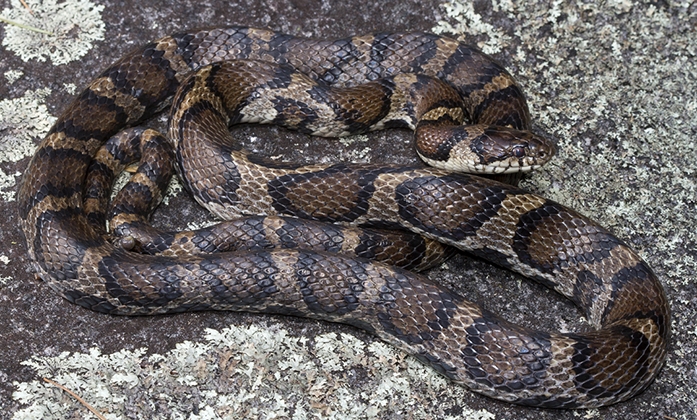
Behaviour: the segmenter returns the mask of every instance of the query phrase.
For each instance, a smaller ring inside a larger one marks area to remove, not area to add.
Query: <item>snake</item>
[[[457,150],[479,168],[498,153],[498,139],[521,135],[524,142],[532,143],[530,113],[521,88],[503,67],[475,48],[446,37],[427,33],[378,33],[336,40],[311,40],[263,29],[234,26],[175,33],[134,50],[103,71],[65,110],[38,147],[25,172],[17,196],[21,224],[33,270],[50,288],[71,302],[95,311],[118,315],[143,315],[204,310],[248,311],[306,317],[356,326],[413,356],[454,382],[484,395],[516,404],[553,408],[598,407],[624,401],[642,392],[655,379],[666,357],[670,335],[670,308],[660,280],[635,251],[594,221],[558,203],[511,185],[446,168]],[[258,213],[263,217],[298,217],[355,226],[396,227],[451,246],[542,283],[570,299],[583,311],[593,329],[576,332],[547,332],[516,325],[421,275],[377,261],[312,249],[270,248],[183,255],[149,255],[114,244],[104,226],[87,216],[85,184],[89,167],[107,139],[127,127],[136,126],[171,105],[169,131],[180,176],[197,201],[222,216]],[[229,144],[229,123],[273,122],[316,135],[328,121],[331,133],[348,134],[386,127],[425,127],[420,155],[435,167],[337,163],[300,165],[266,159]],[[484,172],[503,172],[510,166],[526,166],[527,150],[519,144],[510,149],[515,163]],[[431,96],[434,91],[444,91],[445,99],[429,99],[424,106],[415,96]],[[243,88],[225,81],[257,77]],[[212,135],[221,136],[194,146],[193,140]],[[466,123],[454,131],[446,127],[464,118]],[[458,133],[443,139],[432,132]],[[424,122],[402,115],[406,109]],[[260,103],[259,116],[250,113]]]

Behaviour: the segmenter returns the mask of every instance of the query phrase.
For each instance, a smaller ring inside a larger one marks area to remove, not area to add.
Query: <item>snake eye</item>
[[[512,154],[517,158],[521,158],[525,156],[526,155],[525,148],[522,146],[514,146],[512,150]]]

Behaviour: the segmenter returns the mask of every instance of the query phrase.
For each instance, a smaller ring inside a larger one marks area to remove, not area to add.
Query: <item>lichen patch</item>
[[[14,83],[21,78],[24,74],[22,71],[16,70],[8,70],[4,75],[5,79],[7,80],[10,85]]]
[[[489,40],[478,43],[478,47],[487,54],[493,54],[499,52],[507,44],[509,37],[503,32],[490,23],[486,22],[474,9],[474,5],[471,1],[455,0],[449,0],[442,3],[442,7],[449,19],[439,21],[432,31],[437,34],[452,34],[487,35]],[[494,7],[498,7],[498,2],[494,2]]]
[[[268,325],[232,326],[222,330],[206,329],[205,339],[198,342],[184,341],[168,352],[157,354],[148,353],[146,349],[125,350],[106,355],[94,347],[86,353],[62,353],[54,357],[36,356],[22,363],[35,371],[38,378],[47,377],[81,395],[91,405],[110,419],[121,418],[136,409],[139,418],[164,418],[158,415],[166,410],[169,418],[350,419],[383,418],[426,418],[492,420],[496,417],[488,411],[463,409],[460,401],[466,390],[450,383],[415,360],[380,342],[367,344],[352,335],[332,332],[309,338],[297,335],[270,321]],[[16,383],[13,398],[24,407],[15,413],[13,419],[35,419],[48,412],[55,418],[66,418],[83,407],[67,398],[63,392],[38,380]],[[353,387],[346,384],[359,377],[363,387]],[[443,403],[433,407],[426,402],[440,399]],[[197,417],[190,417],[192,411],[198,412]],[[136,407],[130,401],[142,401]]]
[[[48,59],[55,65],[65,64],[79,59],[87,53],[95,41],[104,39],[105,26],[101,18],[101,13],[105,7],[85,0],[71,0],[60,2],[56,0],[25,0],[32,13],[17,0],[12,0],[10,7],[2,10],[1,15],[6,19],[43,30],[51,33],[51,35],[8,24],[4,26],[5,36],[1,44],[16,54],[24,61],[35,59],[39,61],[44,61]]]
[[[16,162],[31,155],[36,148],[34,139],[46,133],[55,120],[49,113],[45,103],[45,98],[49,93],[49,89],[39,89],[34,91],[27,91],[24,96],[18,98],[0,100],[0,199],[7,201],[14,201],[14,186],[21,173],[14,171],[8,172],[3,167],[3,163]]]

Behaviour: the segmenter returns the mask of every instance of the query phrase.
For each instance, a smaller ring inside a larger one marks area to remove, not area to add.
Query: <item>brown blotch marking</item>
[[[32,245],[41,247],[40,253],[43,255],[36,260],[45,264],[47,272],[69,280],[75,280],[80,266],[84,251],[103,242],[101,235],[93,229],[82,212],[66,207],[64,212],[55,208],[56,201],[52,202],[54,209],[44,212],[37,216],[40,226],[40,232],[37,232],[38,241],[34,238]]]
[[[120,109],[112,108],[108,108],[103,104],[99,103],[81,102],[78,109],[75,113],[81,114],[86,117],[79,118],[79,127],[84,130],[91,133],[98,133],[106,135],[115,127],[121,127],[124,122],[122,117],[126,115]]]
[[[585,253],[590,253],[594,250],[593,245],[587,237],[570,225],[569,221],[575,219],[574,215],[562,211],[555,214],[551,214],[535,222],[534,226],[530,226],[533,230],[528,234],[526,250],[532,260],[539,266],[551,268],[560,264],[562,259],[574,265],[576,257]],[[565,249],[559,249],[559,244],[565,244]],[[524,214],[528,212],[520,212]]]
[[[458,240],[462,240],[467,236],[473,236],[477,231],[484,230],[483,237],[494,236],[491,242],[496,243],[502,239],[510,239],[509,229],[499,227],[499,223],[505,222],[509,219],[508,224],[513,224],[517,219],[517,214],[514,209],[510,214],[500,208],[504,205],[511,206],[511,196],[504,196],[504,190],[487,188],[475,182],[469,183],[451,182],[447,176],[442,178],[436,178],[421,186],[411,188],[410,195],[414,197],[407,222],[421,226],[431,232]],[[433,202],[438,202],[437,206],[433,206]],[[497,201],[502,198],[501,202]]]
[[[501,202],[501,208],[496,217],[491,219],[491,227],[496,230],[499,237],[496,241],[511,243],[513,233],[515,232],[515,227],[519,221],[519,215],[527,213],[544,205],[546,201],[544,198],[531,194],[517,194],[508,196]]]
[[[43,140],[40,147],[45,148],[50,147],[56,150],[63,149],[69,149],[74,150],[86,155],[93,155],[95,152],[102,144],[100,140],[92,138],[88,140],[82,140],[71,137],[67,137],[64,132],[54,132]]]
[[[172,90],[177,86],[172,86],[175,81],[167,76],[175,76],[174,71],[168,71],[169,64],[158,65],[157,63],[152,61],[153,57],[146,57],[140,56],[133,60],[136,63],[129,63],[128,72],[132,71],[131,67],[137,70],[137,75],[126,75],[127,79],[130,83],[129,88],[131,92],[146,92],[150,95],[174,94]],[[129,123],[140,117],[137,113],[129,114]],[[157,96],[145,99],[152,101],[159,99]],[[160,60],[164,61],[164,58],[157,58],[158,62]],[[133,109],[136,109],[137,105],[133,103]]]
[[[38,149],[34,157],[33,165],[41,170],[29,172],[23,181],[32,187],[30,194],[35,195],[27,198],[32,199],[37,195],[52,195],[78,192],[82,192],[82,183],[86,169],[90,161],[90,155],[83,150],[69,148],[59,148],[43,147]]]
[[[645,377],[648,370],[658,368],[650,363],[651,359],[651,344],[646,336],[633,328],[618,325],[605,330],[574,337],[577,341],[571,345],[577,352],[572,356],[573,370],[576,374],[575,381],[576,388],[583,393],[599,398],[606,398],[614,396],[619,392],[626,392],[641,383],[635,380]]]
[[[65,209],[77,207],[80,203],[80,196],[79,192],[69,197],[63,197],[47,196],[41,201],[35,204],[29,211],[23,223],[25,232],[31,233],[31,235],[27,235],[28,238],[35,238],[37,234],[37,227],[34,222],[43,214],[50,211],[59,211]],[[33,260],[37,261],[36,251],[34,248],[35,242],[31,239],[26,242]]]
[[[432,125],[427,123],[419,125],[416,132],[416,146],[417,152],[424,161],[434,167],[447,168],[453,168],[458,172],[462,172],[464,168],[473,167],[481,162],[480,155],[473,153],[469,146],[470,141],[465,141],[473,138],[470,133],[472,130],[465,126],[451,126],[438,123]]]
[[[216,68],[215,76],[211,72],[206,72],[204,80],[208,82],[214,91],[210,94],[216,94],[220,96],[225,109],[232,111],[236,110],[243,102],[249,99],[251,93],[258,89],[260,85],[273,76],[273,73],[269,64],[257,62],[253,66],[252,62],[244,62],[235,61],[231,62],[223,63]],[[199,85],[197,82],[197,88],[206,89],[205,85]]]
[[[606,322],[613,320],[636,316],[639,311],[649,311],[644,308],[667,308],[662,312],[646,313],[642,315],[661,319],[665,325],[658,326],[668,328],[670,315],[667,299],[659,281],[649,267],[630,249],[621,244],[611,251],[610,258],[602,261],[607,266],[597,274],[605,278],[612,279],[613,294],[608,313],[603,315]]]
[[[83,206],[85,214],[98,213],[104,213],[106,207],[108,203],[108,199],[98,198],[86,198],[83,202]]]
[[[436,39],[437,53],[426,63],[421,66],[425,74],[430,74],[434,75],[439,73],[452,55],[460,45],[458,42],[448,39]]]
[[[424,119],[423,115],[429,111],[438,107],[443,107],[446,103],[449,108],[463,108],[464,104],[463,99],[457,91],[452,87],[439,79],[414,76],[414,80],[408,85],[404,84],[399,76],[395,76],[395,82],[399,89],[404,90],[410,96],[415,108],[414,112],[416,119]],[[462,121],[465,117],[461,117],[458,121]]]
[[[617,325],[623,325],[631,329],[640,333],[650,341],[652,346],[652,352],[659,348],[665,349],[665,337],[661,335],[663,326],[657,324],[654,319],[648,318],[643,319],[635,318],[630,318],[618,322]],[[660,359],[658,356],[656,360]]]
[[[173,38],[168,36],[157,41],[155,48],[158,51],[162,51],[164,52],[163,56],[169,63],[170,68],[175,71],[175,77],[178,82],[182,82],[192,70],[187,64],[178,50],[177,42]]]
[[[461,193],[471,204],[467,206],[460,207],[460,211],[456,212],[448,217],[451,206],[444,205],[438,214],[432,215],[429,221],[434,227],[442,226],[445,231],[450,232],[454,231],[463,226],[467,226],[480,215],[489,209],[483,206],[486,202],[486,195],[479,191],[472,192],[466,185],[451,192],[455,198]],[[457,208],[457,202],[453,201],[453,208]],[[451,195],[449,190],[446,198]]]
[[[171,117],[169,136],[178,144],[183,138],[190,137],[192,143],[200,138],[208,138],[211,144],[219,145],[230,138],[228,127],[229,118],[220,97],[205,87],[193,89],[185,98],[176,114]],[[214,159],[215,157],[211,155],[207,159]],[[215,159],[210,162],[217,162]]]
[[[140,184],[146,187],[150,192],[152,196],[153,201],[159,202],[162,198],[163,192],[158,186],[156,182],[148,177],[146,173],[136,172],[131,178],[130,182]]]
[[[470,94],[469,99],[471,106],[474,107],[482,103],[494,92],[500,91],[510,86],[516,85],[516,84],[512,77],[502,72],[501,74],[492,78],[490,82],[486,83],[483,88],[473,92]]]
[[[447,160],[453,147],[457,144],[462,144],[462,140],[467,139],[474,139],[482,132],[475,126],[471,126],[463,127],[460,133],[465,133],[468,135],[461,138],[453,136],[445,141],[442,135],[444,128],[441,126],[434,126],[424,125],[419,127],[417,139],[417,148],[419,153],[427,158],[442,161]]]
[[[438,339],[446,341],[454,322],[456,327],[461,326],[457,313],[460,299],[450,293],[431,284],[421,283],[416,287],[405,287],[412,286],[412,280],[404,277],[400,272],[393,270],[380,275],[384,280],[384,285],[377,284],[377,291],[376,296],[380,297],[377,317],[385,332],[410,345],[418,345]],[[405,302],[397,307],[392,302]],[[418,277],[413,279],[418,282]]]
[[[120,254],[116,254],[116,259],[109,257],[102,259],[98,266],[100,276],[107,278],[105,285],[108,296],[120,295],[122,291],[136,307],[155,302],[159,302],[164,305],[171,303],[173,299],[163,299],[162,289],[156,286],[166,284],[162,276],[170,276],[183,279],[176,294],[178,295],[194,288],[186,280],[190,274],[182,267],[172,265],[156,267],[141,267],[142,271],[137,275],[132,275],[128,272],[123,271],[118,264],[118,258]]]
[[[590,279],[588,284],[579,283],[578,279],[574,285],[560,285],[568,287],[568,292],[582,293],[579,297],[585,305],[588,318],[592,325],[598,326],[606,320],[616,319],[629,314],[633,314],[637,307],[636,303],[640,298],[632,296],[646,287],[643,279],[632,278],[625,284],[613,284],[609,282],[625,267],[630,267],[640,262],[637,256],[627,248],[620,245],[610,250],[609,255],[605,258],[587,263],[580,263],[576,268],[570,268],[580,273],[587,271],[601,281],[600,286]],[[657,295],[644,291],[640,294],[647,293],[647,299],[653,299]],[[613,305],[610,313],[606,314],[608,304],[612,301]],[[625,296],[613,297],[613,291]],[[562,293],[567,294],[565,290],[559,289]]]
[[[100,148],[95,156],[93,160],[99,163],[104,167],[109,170],[114,174],[118,171],[123,167],[123,163],[114,156],[110,151],[105,148]]]
[[[479,115],[478,122],[487,124],[503,126],[520,129],[526,129],[529,127],[519,127],[514,124],[509,123],[513,118],[520,119],[529,126],[529,114],[525,111],[526,106],[522,98],[515,98],[508,95],[504,97],[490,97],[486,102],[486,106],[481,111]]]
[[[386,90],[375,84],[365,84],[350,88],[337,88],[329,90],[328,104],[335,103],[338,107],[335,112],[340,119],[344,120],[348,123],[355,122],[364,126],[364,129],[376,123],[386,115],[388,114],[391,104],[389,94]]]
[[[293,207],[319,220],[341,220],[350,213],[353,208],[361,202],[358,194],[364,190],[359,184],[355,174],[336,173],[329,177],[312,177],[298,181],[288,186],[285,195]],[[322,199],[329,194],[332,200]]]
[[[115,105],[119,107],[128,117],[128,122],[134,122],[140,119],[143,115],[145,111],[145,107],[134,96],[119,91],[114,84],[111,78],[107,77],[103,77],[96,80],[90,85],[89,89],[97,95],[103,97],[111,99]],[[136,85],[132,89],[140,89],[144,90],[153,88],[149,84],[137,86],[139,84],[143,83],[143,81],[136,81]],[[85,119],[82,119],[83,123],[83,127],[85,127],[84,123]],[[96,123],[101,122],[97,119]],[[95,126],[91,131],[97,128]]]

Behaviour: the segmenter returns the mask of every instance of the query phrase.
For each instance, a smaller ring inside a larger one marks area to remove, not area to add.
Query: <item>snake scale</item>
[[[487,125],[505,126],[504,131],[529,131],[529,110],[519,87],[505,70],[481,52],[444,37],[419,33],[374,34],[333,41],[308,40],[261,29],[234,27],[174,34],[129,53],[102,73],[64,112],[33,155],[19,190],[18,205],[29,254],[39,277],[67,300],[102,313],[140,315],[197,310],[234,310],[287,314],[350,324],[366,330],[423,361],[453,381],[488,396],[525,405],[562,408],[595,407],[626,400],[649,386],[665,359],[670,331],[670,310],[661,284],[647,264],[620,240],[589,219],[554,202],[512,186],[474,176],[433,168],[343,164],[302,166],[263,160],[216,139],[203,146],[190,146],[190,139],[210,134],[227,137],[227,124],[246,121],[244,107],[259,97],[253,88],[245,99],[236,99],[224,82],[225,66],[216,64],[239,58],[269,62],[272,80],[259,81],[277,100],[267,100],[270,110],[254,121],[279,123],[313,133],[318,129],[310,121],[294,121],[295,111],[304,107],[303,99],[290,100],[284,92],[299,80],[294,71],[321,85],[343,89],[377,82],[376,111],[353,110],[358,94],[343,102],[326,95],[318,100],[346,118],[338,130],[346,133],[410,123],[383,120],[396,100],[383,90],[405,78],[419,86],[419,75],[438,80],[461,96],[463,112],[473,125],[465,126],[466,136],[491,140]],[[579,305],[596,329],[588,332],[548,333],[515,325],[417,274],[369,260],[300,249],[271,249],[186,256],[144,255],[115,246],[86,214],[83,193],[88,166],[104,142],[119,130],[139,123],[170,104],[180,84],[188,90],[175,98],[169,129],[179,162],[180,173],[197,200],[222,215],[251,214],[298,216],[345,224],[397,226],[464,250],[550,286]],[[457,142],[429,143],[429,135],[421,154],[428,162],[448,161]],[[449,105],[429,107],[426,127],[455,119]],[[465,153],[490,150],[497,145],[474,142]]]

